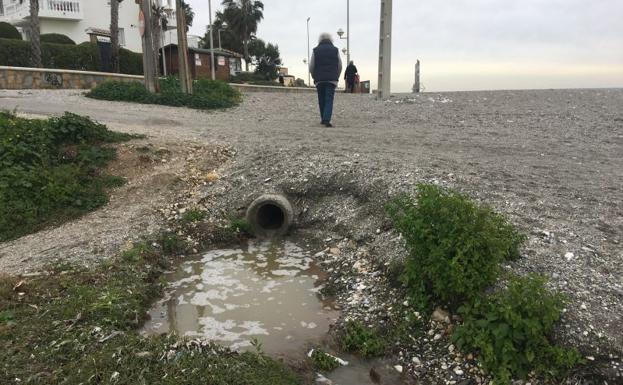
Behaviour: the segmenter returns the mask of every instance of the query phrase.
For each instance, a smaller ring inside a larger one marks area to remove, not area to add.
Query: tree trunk
[[[119,44],[119,1],[117,0],[110,0],[111,8],[111,22],[110,26],[111,40],[111,57],[112,71],[116,73],[120,73],[119,54],[120,49]]]
[[[248,42],[245,38],[245,40],[243,40],[243,46],[245,61],[246,68],[246,72],[249,72],[249,63],[250,61],[248,47]]]
[[[152,43],[154,55],[154,63],[157,75],[161,74],[160,73],[160,63],[159,56],[160,52],[161,36],[161,22],[160,24],[161,16],[154,12],[152,15]]]
[[[31,62],[33,67],[40,68],[42,67],[40,32],[39,9],[39,0],[30,0],[30,29],[31,51]]]

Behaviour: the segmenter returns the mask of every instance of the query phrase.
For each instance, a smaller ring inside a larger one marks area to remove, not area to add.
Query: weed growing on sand
[[[373,357],[382,355],[385,351],[385,345],[384,341],[379,333],[376,329],[369,328],[365,326],[360,322],[351,320],[346,323],[338,337],[338,342],[342,350],[349,352],[356,353],[364,357]]]
[[[478,205],[465,196],[453,191],[446,191],[439,187],[431,185],[419,185],[417,200],[404,196],[397,198],[388,205],[388,210],[396,229],[404,237],[410,256],[406,262],[402,278],[410,290],[410,294],[421,309],[430,309],[433,304],[440,302],[450,304],[453,308],[466,301],[471,301],[497,280],[500,271],[499,262],[519,258],[519,247],[525,238],[506,219],[489,208]]]
[[[325,372],[329,372],[334,370],[341,366],[336,358],[328,354],[322,349],[318,348],[313,350],[310,358],[315,369]]]
[[[513,378],[525,379],[529,373],[533,372],[551,377],[558,377],[565,374],[582,359],[577,351],[556,346],[551,343],[551,334],[555,323],[559,321],[564,304],[563,298],[558,294],[548,291],[545,286],[545,279],[535,275],[525,277],[514,277],[510,279],[506,288],[477,300],[472,304],[463,306],[458,310],[465,322],[459,326],[453,336],[453,340],[462,351],[476,351],[485,369],[493,375],[497,384],[509,384]]]
[[[116,155],[115,149],[106,146],[111,143],[132,139],[133,136],[110,131],[104,126],[84,117],[68,113],[61,117],[42,120],[20,118],[10,113],[0,113],[0,241],[7,241],[39,230],[50,225],[56,225],[102,206],[108,201],[107,189],[121,185],[124,179],[104,174],[103,169]]]

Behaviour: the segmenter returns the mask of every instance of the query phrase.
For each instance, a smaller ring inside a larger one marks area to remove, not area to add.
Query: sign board
[[[199,54],[195,54],[195,65],[197,66],[201,66],[202,64],[201,59]]]
[[[219,56],[217,57],[218,61],[218,66],[225,66],[226,64],[226,58],[223,56]]]
[[[142,10],[139,11],[139,16],[138,20],[140,36],[143,37],[144,37],[145,31],[145,16]]]

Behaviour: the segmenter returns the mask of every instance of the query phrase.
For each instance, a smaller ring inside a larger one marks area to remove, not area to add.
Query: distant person
[[[285,79],[283,74],[279,74],[279,82],[283,87],[285,84]]]
[[[346,92],[349,93],[354,93],[355,86],[358,73],[357,67],[355,66],[353,61],[350,61],[345,71]]]
[[[333,44],[331,35],[327,33],[322,33],[319,38],[319,42],[318,46],[314,48],[312,56],[310,60],[309,67],[317,89],[319,106],[321,118],[321,124],[327,127],[333,127],[331,122],[335,92],[342,70],[342,64],[339,51]]]

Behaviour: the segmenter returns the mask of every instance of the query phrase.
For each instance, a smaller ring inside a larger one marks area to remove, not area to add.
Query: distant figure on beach
[[[312,56],[310,60],[309,67],[317,89],[319,106],[321,118],[321,124],[327,127],[333,127],[331,122],[335,92],[342,70],[342,64],[338,49],[333,44],[331,35],[327,33],[322,33],[319,38],[319,42],[318,46],[314,48]]]
[[[346,92],[349,93],[354,93],[355,86],[356,82],[356,78],[358,73],[357,67],[354,65],[354,61],[350,61],[345,71]]]

